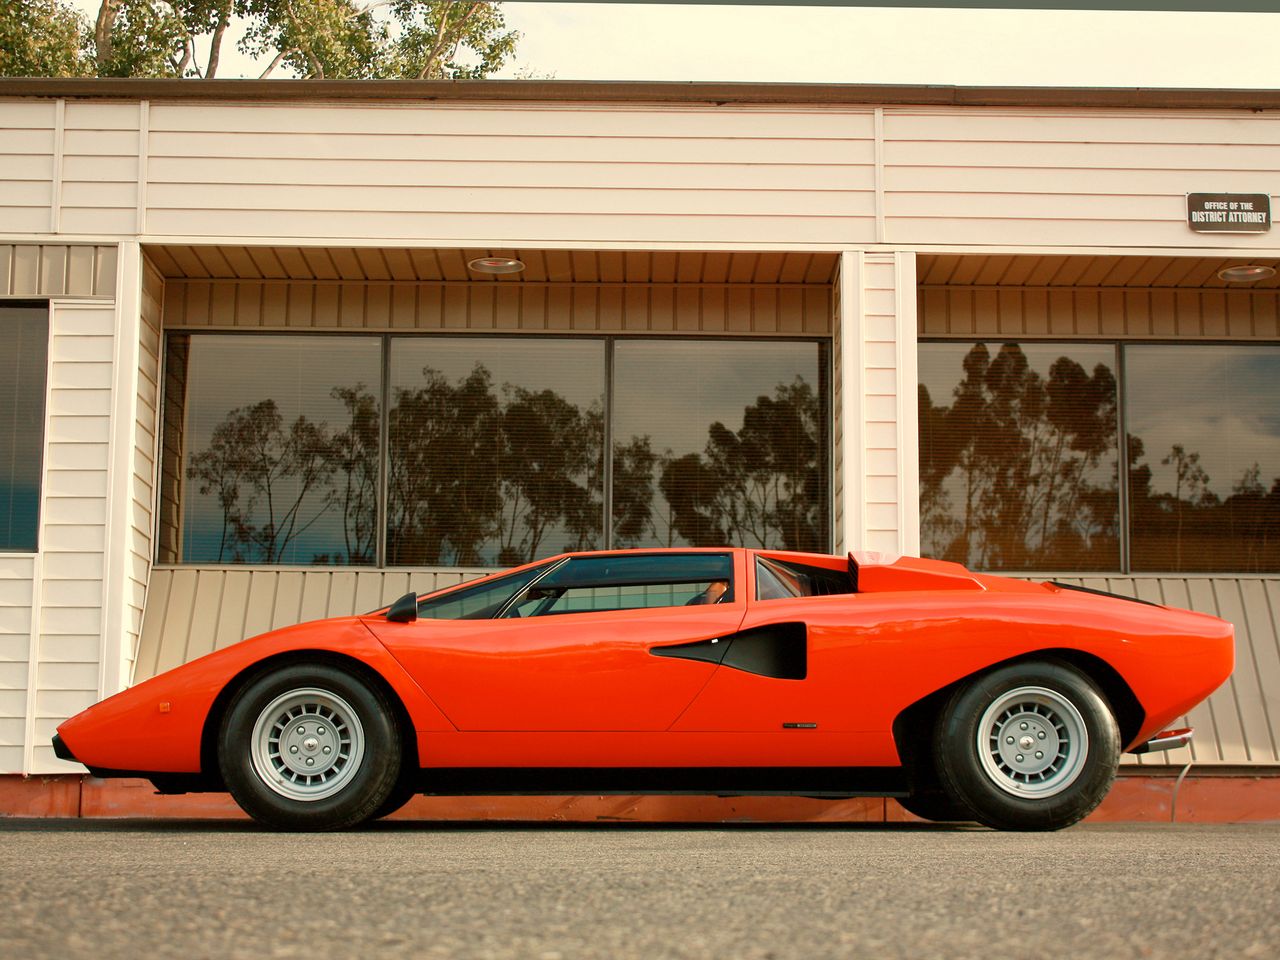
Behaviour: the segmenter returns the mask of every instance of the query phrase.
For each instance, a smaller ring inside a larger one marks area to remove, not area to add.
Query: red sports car
[[[953,563],[860,554],[845,557],[739,549],[674,549],[561,555],[424,596],[408,595],[379,612],[292,626],[237,643],[115,695],[62,724],[53,742],[59,757],[84,763],[95,775],[148,777],[162,793],[227,790],[250,815],[275,828],[343,829],[392,812],[415,794],[782,794],[831,797],[892,796],[925,818],[973,820],[1008,829],[1057,829],[1078,821],[1098,805],[1112,784],[1120,751],[1142,752],[1186,743],[1191,731],[1164,729],[1223,683],[1233,669],[1233,626],[1213,617],[1079,588],[975,574]]]

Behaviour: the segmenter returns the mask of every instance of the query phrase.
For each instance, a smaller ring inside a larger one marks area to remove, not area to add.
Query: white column
[[[834,427],[835,485],[835,544],[837,551],[872,550],[892,554],[916,554],[919,550],[919,523],[915,255],[911,252],[846,251],[842,254],[838,294],[839,310],[835,330]]]
[[[897,393],[899,543],[900,553],[914,556],[920,553],[919,417],[918,410],[918,322],[916,256],[913,251],[895,252],[895,291],[897,367],[899,389]]]
[[[837,553],[864,549],[865,517],[863,491],[863,424],[862,289],[863,255],[861,251],[844,251],[841,256],[837,291],[838,309],[834,325],[833,391],[834,525],[834,545]]]
[[[130,538],[132,534],[133,479],[140,355],[141,255],[138,241],[124,241],[119,246],[115,327],[115,342],[104,563],[103,625],[101,654],[100,695],[105,697],[120,691],[127,684],[126,665],[133,652],[125,649],[127,606],[127,584]]]

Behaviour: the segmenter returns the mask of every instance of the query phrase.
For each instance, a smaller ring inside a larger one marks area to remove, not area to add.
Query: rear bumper
[[[1162,731],[1145,742],[1134,747],[1127,752],[1134,754],[1139,754],[1176,749],[1188,745],[1193,737],[1193,729],[1189,728]]]

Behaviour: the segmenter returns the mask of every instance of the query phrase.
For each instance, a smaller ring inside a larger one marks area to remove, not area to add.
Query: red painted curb
[[[418,797],[392,817],[398,820],[572,822],[912,822],[918,819],[891,800],[871,798],[841,800],[765,797],[740,798],[635,796],[523,797]],[[79,775],[33,776],[4,775],[0,777],[0,817],[55,818],[240,819],[245,816],[226,794],[157,795],[147,780],[103,780]],[[1180,785],[1174,776],[1122,776],[1089,822],[1146,822],[1227,823],[1280,821],[1280,776],[1188,776]]]

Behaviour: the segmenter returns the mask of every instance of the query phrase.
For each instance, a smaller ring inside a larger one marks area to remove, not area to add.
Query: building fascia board
[[[432,102],[561,102],[840,107],[854,105],[966,106],[1280,110],[1280,89],[1222,89],[974,86],[638,81],[481,80],[439,81],[387,80],[209,80],[82,78],[0,78],[0,97],[73,98],[129,100],[268,101],[332,102],[338,100]]]

